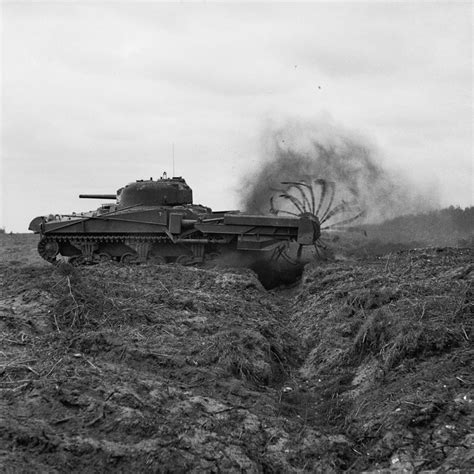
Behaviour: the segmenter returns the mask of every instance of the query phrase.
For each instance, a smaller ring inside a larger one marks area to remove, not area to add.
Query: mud
[[[114,265],[76,269],[65,265],[55,269],[34,256],[35,236],[3,235],[2,240],[0,314],[0,467],[7,472],[272,472],[448,472],[473,470],[473,349],[472,310],[473,252],[469,249],[434,248],[393,252],[384,256],[312,263],[305,268],[298,286],[266,290],[252,270],[229,268],[190,268],[177,265],[123,267]]]

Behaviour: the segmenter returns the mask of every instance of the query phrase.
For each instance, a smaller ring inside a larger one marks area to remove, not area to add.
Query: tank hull
[[[312,216],[291,217],[247,215],[237,211],[215,212],[204,206],[187,203],[190,197],[190,190],[182,179],[179,183],[183,188],[182,202],[175,206],[136,204],[141,196],[127,196],[122,190],[122,200],[117,199],[117,204],[104,205],[97,210],[78,214],[41,216],[32,220],[29,229],[40,234],[41,239],[38,245],[38,252],[47,261],[55,263],[64,258],[75,264],[88,264],[111,260],[127,263],[155,262],[159,263],[176,262],[188,264],[198,263],[227,251],[252,252],[270,251],[289,242],[296,242],[302,245],[311,245],[321,236],[319,222]],[[159,183],[160,196],[169,200],[171,193],[164,195],[163,181],[147,181],[147,200],[152,183]],[[139,191],[144,187],[141,181]]]
[[[43,258],[53,263],[61,256],[66,257],[78,263],[92,263],[108,260],[114,260],[129,263],[151,262],[164,263],[174,261],[185,263],[199,263],[216,254],[231,250],[246,251],[270,251],[280,244],[293,241],[306,244],[319,236],[318,224],[304,217],[299,218],[264,216],[251,216],[233,213],[216,216],[215,214],[196,214],[189,210],[138,209],[133,211],[102,215],[62,216],[32,221],[36,224],[29,228],[40,233],[41,239],[38,251]]]

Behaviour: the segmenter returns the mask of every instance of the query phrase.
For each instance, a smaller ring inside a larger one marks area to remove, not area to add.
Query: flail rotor
[[[346,230],[347,226],[363,216],[365,212],[359,205],[354,193],[349,193],[352,195],[350,200],[341,200],[338,204],[334,205],[336,194],[336,186],[334,182],[323,179],[316,179],[310,182],[300,181],[288,181],[280,183],[287,188],[274,190],[275,194],[270,199],[270,212],[275,215],[284,214],[297,217],[306,216],[312,216],[319,224],[322,231],[326,231],[324,236],[328,236],[329,232]],[[302,244],[298,247],[296,260],[289,255],[288,250],[289,245],[287,243],[275,248],[272,258],[276,259],[281,258],[293,264],[298,263],[302,253]],[[327,250],[327,239],[320,237],[313,244],[317,256],[321,257],[321,250]]]

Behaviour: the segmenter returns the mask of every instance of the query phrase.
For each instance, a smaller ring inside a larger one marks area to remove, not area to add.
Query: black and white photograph
[[[451,473],[474,473],[474,338],[473,7],[471,1],[345,0],[319,1],[2,0],[0,10],[0,473],[25,473]]]

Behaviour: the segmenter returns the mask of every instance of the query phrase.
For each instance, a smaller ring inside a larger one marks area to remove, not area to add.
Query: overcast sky
[[[79,192],[112,192],[132,180],[159,176],[165,170],[172,175],[172,143],[175,148],[176,174],[183,175],[194,190],[195,201],[219,210],[239,206],[238,188],[244,174],[253,172],[261,157],[262,133],[276,124],[304,121],[310,128],[326,121],[361,134],[375,144],[385,165],[404,170],[418,184],[439,187],[441,205],[473,205],[472,134],[472,2],[351,3],[244,3],[236,4],[194,3],[53,1],[53,2],[2,2],[1,169],[2,226],[8,231],[26,232],[30,220],[37,215],[86,210],[97,207],[101,202],[78,200]]]

